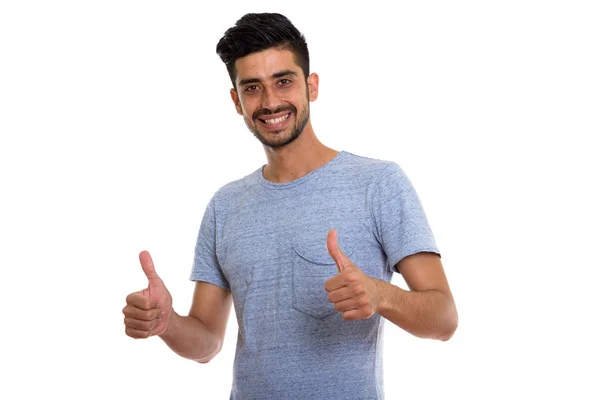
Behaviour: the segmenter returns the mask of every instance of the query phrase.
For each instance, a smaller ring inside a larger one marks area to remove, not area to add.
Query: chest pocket
[[[329,302],[327,298],[328,294],[324,287],[326,281],[336,275],[338,271],[336,264],[327,251],[326,242],[328,229],[320,229],[308,234],[302,234],[300,239],[292,240],[293,254],[292,290],[293,292],[292,307],[298,311],[317,319],[323,319],[336,313],[333,303]],[[357,232],[343,229],[336,229],[338,233],[338,244],[344,254],[351,258],[358,244]]]

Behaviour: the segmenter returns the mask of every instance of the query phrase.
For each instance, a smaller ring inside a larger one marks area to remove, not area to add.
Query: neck
[[[272,148],[264,146],[267,159],[267,164],[263,170],[263,175],[266,180],[276,183],[286,183],[298,179],[319,168],[334,158],[339,152],[328,147],[321,143],[317,138],[309,122],[302,133],[295,141],[281,148]]]

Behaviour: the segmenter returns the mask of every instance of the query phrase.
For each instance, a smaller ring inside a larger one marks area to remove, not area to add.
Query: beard
[[[308,122],[309,118],[309,107],[308,103],[302,107],[299,115],[297,108],[291,105],[279,107],[273,111],[266,109],[257,110],[252,116],[251,120],[247,118],[244,118],[248,128],[263,145],[274,149],[283,147],[295,141],[301,134]],[[286,111],[291,113],[290,118],[294,118],[293,125],[282,130],[276,131],[272,131],[266,135],[261,134],[259,127],[258,117],[267,115],[280,113]],[[272,133],[277,136],[272,138]],[[290,132],[287,135],[286,130]]]

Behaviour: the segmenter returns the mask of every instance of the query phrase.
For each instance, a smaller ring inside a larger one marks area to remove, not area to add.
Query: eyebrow
[[[272,76],[271,74],[271,79],[275,79],[290,75],[297,76],[297,73],[291,70],[285,70],[274,73]],[[260,83],[261,81],[260,79],[256,78],[250,78],[246,79],[242,79],[239,84],[241,85],[245,85],[251,83]]]

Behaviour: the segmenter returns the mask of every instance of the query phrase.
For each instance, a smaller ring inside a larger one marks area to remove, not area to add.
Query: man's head
[[[309,74],[309,58],[307,46],[304,37],[287,18],[279,14],[247,14],[237,21],[236,25],[227,30],[217,45],[217,52],[227,67],[233,85],[231,96],[238,113],[243,116],[248,128],[263,144],[272,148],[282,147],[298,138],[309,122],[309,101],[313,101],[317,98],[318,78],[316,74]]]
[[[295,62],[303,70],[305,80],[309,73],[309,54],[305,38],[289,19],[278,13],[249,13],[240,18],[233,27],[229,28],[218,42],[216,50],[218,55],[225,64],[229,73],[234,89],[236,85],[236,74],[235,61],[252,53],[274,48],[291,51],[294,55]]]

